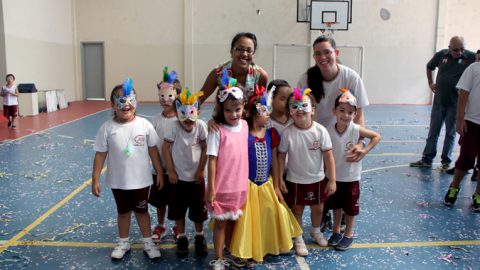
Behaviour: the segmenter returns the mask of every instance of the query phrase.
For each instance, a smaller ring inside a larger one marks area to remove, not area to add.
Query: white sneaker
[[[209,265],[213,267],[211,268],[214,270],[222,270],[226,269],[227,266],[229,266],[229,263],[222,259],[218,259],[210,261]]]
[[[294,244],[295,251],[297,256],[304,257],[308,255],[308,249],[307,249],[304,241],[295,241]]]
[[[118,260],[123,258],[126,253],[130,251],[130,244],[128,240],[124,241],[125,240],[118,240],[118,241],[111,254],[111,258],[113,259],[117,259]]]
[[[161,255],[160,251],[153,241],[150,239],[146,241],[143,241],[144,246],[143,249],[146,255],[152,260],[157,259],[161,257]]]
[[[322,247],[327,247],[328,245],[328,241],[323,237],[323,233],[315,233],[311,232],[310,234],[311,236],[318,245]]]

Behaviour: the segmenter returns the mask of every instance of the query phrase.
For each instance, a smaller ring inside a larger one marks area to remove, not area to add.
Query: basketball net
[[[332,25],[337,23],[335,22],[325,22],[326,28],[321,30],[323,36],[324,35],[330,37],[332,37],[334,33],[334,29],[332,29]]]

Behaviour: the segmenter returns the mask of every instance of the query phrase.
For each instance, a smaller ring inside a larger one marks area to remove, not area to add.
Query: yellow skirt
[[[285,203],[280,203],[274,189],[271,176],[268,181],[259,187],[251,181],[249,181],[248,195],[246,204],[243,209],[243,215],[236,221],[230,247],[230,251],[234,256],[245,259],[253,259],[258,262],[263,261],[263,257],[268,254],[277,255],[281,253],[289,252],[293,245],[292,238],[296,237],[302,234],[303,232],[291,211]]]

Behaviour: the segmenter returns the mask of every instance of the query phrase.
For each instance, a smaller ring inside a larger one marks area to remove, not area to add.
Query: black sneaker
[[[10,128],[12,124],[12,122],[8,121],[8,128]]]
[[[204,235],[196,235],[194,245],[195,243],[195,252],[197,256],[204,256],[208,255],[207,246],[206,241]]]
[[[177,239],[176,243],[177,247],[176,251],[178,255],[184,255],[188,254],[188,247],[189,245],[188,240],[186,236],[181,236]]]
[[[477,181],[478,179],[477,180],[478,175],[478,171],[475,167],[474,169],[471,177],[471,181]]]
[[[455,169],[455,167],[453,167],[445,171],[445,173],[450,175],[454,175]]]
[[[459,192],[460,189],[459,188],[450,186],[445,196],[444,200],[444,204],[448,206],[452,206],[456,201],[457,200],[457,196]]]
[[[420,160],[415,162],[410,163],[410,167],[414,167],[427,168],[431,168],[432,166],[432,164],[430,163],[426,163],[428,162],[423,161],[423,159]]]

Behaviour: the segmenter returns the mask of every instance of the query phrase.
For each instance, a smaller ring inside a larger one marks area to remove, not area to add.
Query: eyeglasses
[[[462,48],[460,48],[450,49],[454,52],[461,52],[459,51],[463,52],[464,50],[463,46]]]
[[[246,54],[250,55],[254,53],[254,49],[253,49],[249,47],[250,48],[239,47],[235,47],[234,50],[235,52],[242,53],[248,53]]]
[[[323,56],[321,55],[325,56],[329,56],[331,55],[333,51],[328,49],[321,51],[314,51],[313,56],[314,57]]]

